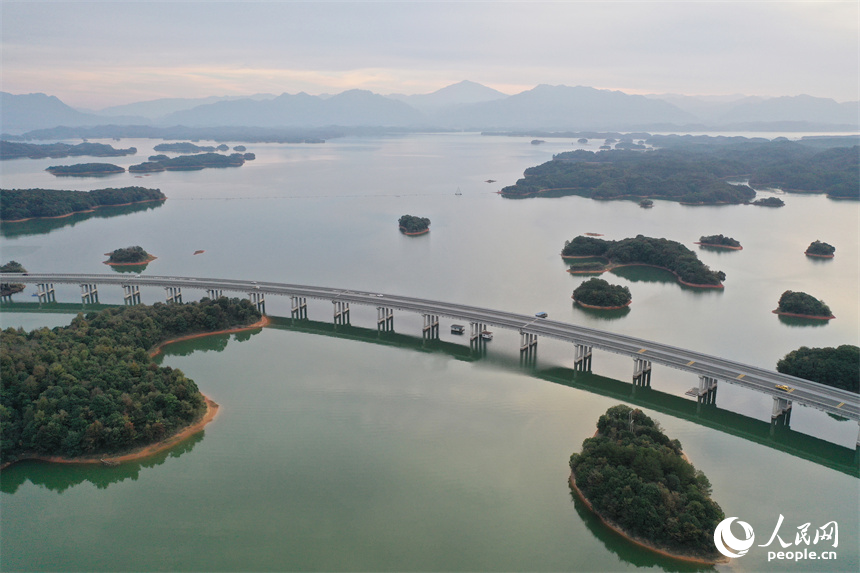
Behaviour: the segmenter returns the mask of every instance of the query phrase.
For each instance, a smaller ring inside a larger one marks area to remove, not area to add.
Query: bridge
[[[307,320],[307,299],[327,300],[333,303],[334,324],[349,324],[350,304],[377,307],[377,328],[381,331],[393,330],[394,310],[422,314],[424,318],[423,335],[438,340],[440,316],[470,323],[470,345],[482,345],[481,334],[489,326],[517,331],[520,335],[520,351],[527,355],[533,353],[541,336],[574,344],[574,367],[578,370],[591,370],[592,350],[597,349],[630,357],[633,361],[632,381],[634,385],[650,387],[652,363],[656,363],[697,375],[699,384],[686,393],[705,405],[715,403],[718,382],[722,381],[770,395],[773,399],[772,419],[774,423],[787,425],[792,406],[796,403],[860,423],[860,395],[778,372],[648,340],[537,317],[466,305],[374,292],[269,282],[211,278],[137,275],[0,273],[0,283],[35,284],[40,302],[55,301],[54,284],[79,284],[83,303],[98,302],[98,286],[122,287],[126,304],[140,303],[140,287],[162,287],[167,302],[182,302],[182,288],[204,290],[210,298],[218,298],[226,292],[245,294],[259,310],[265,311],[265,296],[285,296],[291,298],[291,317]],[[860,433],[856,444],[860,448]]]

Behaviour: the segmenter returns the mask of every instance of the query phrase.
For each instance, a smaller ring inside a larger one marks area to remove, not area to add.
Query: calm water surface
[[[619,400],[536,378],[518,365],[517,333],[499,331],[482,360],[468,360],[468,352],[440,352],[271,328],[256,334],[175,344],[162,363],[180,368],[223,407],[217,419],[197,437],[158,457],[114,468],[23,463],[2,472],[0,557],[3,570],[625,570],[640,567],[685,571],[685,566],[649,555],[606,531],[573,500],[566,482],[568,457],[594,431],[596,417]],[[42,169],[76,159],[5,161],[1,166],[3,188],[94,188],[140,185],[160,188],[170,198],[161,206],[128,214],[71,219],[67,225],[3,225],[2,260],[18,259],[32,272],[115,272],[101,263],[110,249],[138,244],[159,257],[143,273],[281,281],[411,295],[528,313],[547,311],[552,318],[656,340],[770,368],[792,348],[860,343],[858,204],[791,194],[781,210],[746,206],[690,207],[658,200],[650,211],[630,202],[603,203],[581,198],[503,200],[494,192],[573,144],[557,139],[535,147],[526,139],[449,134],[330,141],[322,145],[246,145],[258,158],[236,169],[59,180]],[[797,526],[839,522],[837,562],[767,563],[767,548],[757,548],[721,570],[858,570],[858,479],[798,457],[667,414],[649,411],[708,476],[725,514],[749,522],[763,545],[783,513],[782,539],[793,541]],[[728,274],[724,292],[687,289],[657,269],[622,269],[603,278],[629,287],[635,300],[627,313],[601,314],[572,307],[570,293],[587,278],[569,275],[558,254],[565,240],[587,231],[618,239],[640,234],[670,238],[695,248],[703,262]],[[771,313],[782,291],[800,289],[826,301],[838,319],[823,324],[782,320]],[[853,449],[858,426],[799,406],[790,419],[792,429]],[[722,384],[718,406],[767,422],[770,397]],[[679,396],[698,381],[688,374],[655,366],[652,387]],[[542,339],[536,368],[571,367],[573,348]],[[3,312],[2,326],[65,325],[70,315]],[[627,358],[596,352],[594,373],[628,381],[633,367]],[[431,234],[409,238],[398,233],[396,220],[406,213],[431,218]],[[720,233],[739,239],[744,251],[700,250],[692,244],[702,235]],[[137,146],[138,156],[105,160],[128,167],[151,154],[155,140],[123,140],[121,147]],[[833,261],[811,260],[802,251],[816,238],[838,247]],[[420,336],[421,316],[396,314],[396,332]],[[352,325],[374,327],[375,309],[352,307]],[[310,301],[310,319],[331,322],[331,303]],[[289,316],[289,300],[268,299],[268,313]],[[58,301],[79,301],[78,287],[58,287]],[[164,300],[161,289],[143,290],[144,303]],[[121,291],[102,290],[101,302],[122,302]],[[442,342],[465,344],[444,323]],[[15,298],[29,303],[31,288]],[[187,301],[203,294],[183,291]]]

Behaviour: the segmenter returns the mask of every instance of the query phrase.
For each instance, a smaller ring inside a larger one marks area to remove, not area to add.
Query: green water
[[[480,360],[443,324],[441,349],[420,347],[421,316],[395,315],[396,333],[417,337],[368,342],[342,329],[339,336],[271,327],[253,335],[218,337],[173,345],[162,362],[184,370],[222,408],[216,420],[195,438],[151,459],[114,468],[21,463],[2,472],[0,566],[4,570],[449,570],[520,571],[688,569],[643,551],[605,530],[572,499],[567,483],[567,459],[593,431],[597,417],[622,397],[594,390],[613,386],[601,377],[581,374],[568,385],[549,374],[571,377],[573,349],[555,341],[541,340],[534,368],[520,367],[517,333],[499,331]],[[258,159],[236,169],[60,181],[42,171],[50,160],[16,160],[2,163],[2,187],[96,188],[141,185],[160,188],[170,198],[159,208],[79,220],[65,226],[3,226],[2,259],[16,259],[33,272],[109,272],[102,253],[136,243],[157,256],[145,274],[247,278],[397,293],[529,313],[544,310],[553,318],[657,340],[768,367],[794,347],[860,343],[857,297],[860,208],[816,196],[786,195],[786,208],[687,207],[658,200],[650,211],[630,202],[602,203],[576,197],[506,201],[493,192],[572,144],[553,140],[536,147],[524,139],[448,134],[332,141],[322,145],[248,145]],[[714,428],[665,399],[640,403],[708,476],[724,512],[753,525],[759,545],[767,542],[780,513],[786,517],[779,535],[792,541],[797,527],[810,521],[812,530],[834,519],[839,523],[838,561],[767,562],[766,547],[718,568],[742,570],[857,570],[860,490],[856,476],[790,453],[802,438],[790,436],[782,450],[770,447],[755,425],[735,435]],[[728,274],[724,292],[686,289],[657,269],[622,269],[603,278],[630,287],[634,302],[627,313],[586,312],[571,305],[570,294],[586,277],[568,275],[558,254],[565,240],[586,232],[602,233],[611,240],[645,233],[691,244],[702,235],[722,233],[740,240],[744,251],[697,250],[702,261]],[[795,408],[790,427],[797,433],[853,450],[858,427],[807,408]],[[787,289],[805,291],[826,301],[838,319],[825,324],[784,321],[770,312]],[[718,407],[767,423],[771,398],[722,383]],[[655,366],[652,387],[679,398],[698,381],[684,373]],[[628,381],[632,372],[631,360],[597,351],[593,369],[599,376]],[[70,315],[19,313],[6,306],[3,327],[66,324]],[[432,220],[430,235],[405,238],[395,224],[401,214],[425,216]],[[823,262],[803,256],[804,247],[817,238],[837,246],[837,258]],[[352,325],[375,328],[375,308],[352,307]],[[311,320],[331,322],[331,303],[308,301]],[[289,300],[268,299],[269,314],[289,316]],[[80,301],[78,287],[57,287],[58,301]],[[123,293],[103,288],[100,302],[120,303]],[[143,290],[144,303],[163,300],[163,290]],[[156,141],[129,140],[146,156]],[[14,300],[33,302],[29,289]],[[203,294],[182,290],[187,301]],[[138,164],[140,156],[116,160]]]

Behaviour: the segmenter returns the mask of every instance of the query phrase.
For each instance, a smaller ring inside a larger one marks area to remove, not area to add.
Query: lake
[[[468,340],[451,334],[443,318],[439,348],[421,346],[421,316],[395,313],[395,330],[403,339],[374,339],[376,309],[352,306],[354,332],[268,328],[256,334],[215,337],[172,345],[161,362],[181,369],[222,407],[218,417],[202,433],[160,456],[114,468],[21,463],[2,472],[2,569],[7,570],[166,570],[515,571],[695,569],[639,549],[605,529],[572,498],[567,482],[569,456],[594,432],[598,416],[621,399],[589,390],[631,380],[631,359],[595,351],[592,374],[572,374],[573,347],[552,340],[539,341],[536,365],[520,365],[517,332],[497,331],[484,356],[469,355]],[[794,348],[859,344],[860,203],[776,192],[787,204],[778,210],[751,206],[686,206],[659,200],[647,211],[632,201],[600,202],[578,197],[504,200],[495,192],[561,151],[601,146],[553,138],[538,146],[522,138],[459,133],[335,139],[322,144],[244,144],[258,158],[238,168],[90,178],[55,178],[45,167],[81,162],[78,158],[3,161],[3,188],[90,189],[136,185],[160,188],[169,199],[153,209],[3,226],[2,260],[19,260],[30,272],[116,272],[101,263],[112,249],[138,244],[157,257],[144,274],[235,278],[337,287],[428,298],[531,314],[544,310],[551,318],[680,346],[767,368]],[[708,476],[724,513],[749,523],[765,545],[782,513],[781,539],[794,541],[798,526],[839,522],[837,561],[768,562],[764,546],[718,570],[858,570],[858,478],[763,443],[643,406]],[[683,288],[664,270],[621,268],[601,278],[630,288],[634,302],[626,312],[601,313],[574,307],[570,293],[588,277],[568,274],[559,253],[565,241],[588,232],[616,240],[640,234],[677,240],[692,248],[706,264],[727,274],[724,291]],[[857,424],[797,406],[791,416],[791,430],[852,450],[857,440]],[[771,313],[784,290],[801,290],[827,302],[837,319],[824,323],[784,319]],[[718,408],[765,423],[770,420],[771,397],[720,383]],[[698,382],[692,375],[655,365],[651,388],[680,398]],[[7,306],[1,316],[3,326],[66,325],[72,315],[19,312]],[[144,161],[158,141],[127,139],[115,145],[139,148],[136,156],[93,160],[127,166]],[[431,233],[410,238],[399,233],[396,220],[405,213],[430,218]],[[735,237],[745,248],[740,252],[699,248],[691,243],[711,233]],[[808,259],[802,252],[815,239],[837,246],[833,260]],[[309,319],[330,324],[332,303],[309,300]],[[271,297],[265,302],[269,315],[289,317],[289,301]],[[79,287],[57,285],[59,302],[80,301]],[[122,303],[122,290],[101,289],[101,303]],[[162,289],[143,289],[143,302],[164,301]],[[31,287],[15,300],[33,302]],[[183,289],[185,301],[204,295]],[[544,374],[560,370],[562,381]]]

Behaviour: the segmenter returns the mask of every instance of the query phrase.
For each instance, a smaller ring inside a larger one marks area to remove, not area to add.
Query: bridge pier
[[[91,303],[96,304],[99,302],[98,297],[98,290],[96,284],[80,284],[81,291],[82,303],[87,304]]]
[[[536,347],[538,342],[536,334],[520,331],[520,348],[521,352],[526,351],[534,347]]]
[[[182,303],[181,287],[164,287],[165,290],[166,300],[167,303]]]
[[[349,303],[344,301],[332,301],[334,313],[334,325],[347,325],[350,323],[349,314]]]
[[[580,344],[575,344],[575,353],[574,370],[580,371],[591,372],[592,356],[593,347],[591,346]]]
[[[223,297],[223,289],[211,288],[210,289],[206,289],[207,297],[213,300],[217,300],[219,298]]]
[[[133,305],[140,304],[141,302],[140,290],[138,285],[133,285],[123,284],[124,297],[124,301],[126,305]]]
[[[36,285],[37,287],[37,293],[39,302],[56,302],[54,286],[52,283],[40,283]]]
[[[291,319],[307,319],[307,299],[304,297],[295,296],[291,296]]]
[[[432,314],[423,314],[424,324],[423,322],[422,335],[424,340],[439,340],[439,316]]]
[[[377,307],[377,326],[378,332],[390,332],[394,330],[393,315],[393,309],[385,307]]]
[[[648,387],[650,388],[652,365],[650,361],[640,358],[634,358],[633,382],[634,386]]]
[[[251,304],[255,306],[258,311],[263,314],[265,313],[265,297],[264,293],[257,291],[253,291],[248,293]]]
[[[712,405],[716,403],[717,379],[712,377],[701,375],[699,378],[699,386],[692,388],[685,393],[686,395],[696,397],[699,406],[703,404],[708,405]]]

